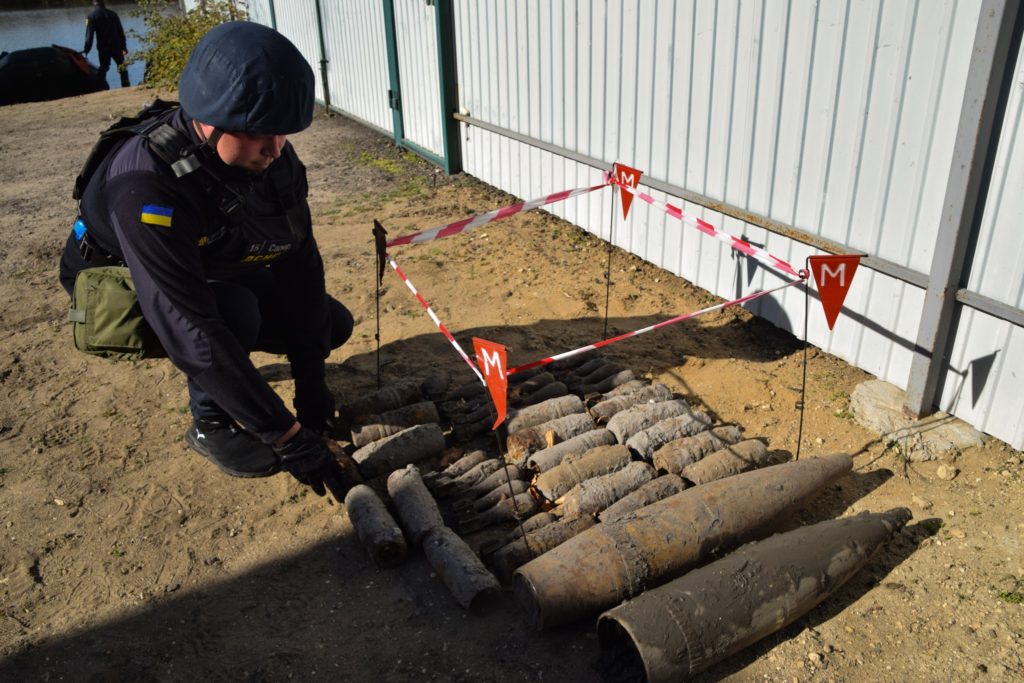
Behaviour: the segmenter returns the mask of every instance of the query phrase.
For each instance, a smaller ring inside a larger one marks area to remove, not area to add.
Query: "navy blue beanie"
[[[256,23],[238,21],[220,24],[206,33],[191,53],[179,80],[179,97],[185,113],[193,119],[227,132],[241,132],[284,135],[298,132],[308,127],[312,120],[315,86],[314,74],[307,61],[293,44],[277,31]]]

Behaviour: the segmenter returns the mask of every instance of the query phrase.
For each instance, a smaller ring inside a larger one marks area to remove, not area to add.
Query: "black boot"
[[[270,476],[280,471],[280,459],[271,447],[238,427],[233,421],[218,421],[195,419],[192,425],[186,432],[185,439],[189,446],[215,464],[222,471],[234,477],[253,478]]]

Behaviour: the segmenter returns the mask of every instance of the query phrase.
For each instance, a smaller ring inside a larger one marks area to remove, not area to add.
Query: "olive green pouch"
[[[69,319],[72,323],[75,346],[79,350],[93,355],[120,360],[137,360],[167,357],[152,330],[144,319],[128,268],[123,266],[106,266],[84,269],[76,276]]]

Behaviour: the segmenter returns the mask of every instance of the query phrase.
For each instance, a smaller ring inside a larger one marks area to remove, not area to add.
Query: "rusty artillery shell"
[[[628,448],[639,455],[644,461],[651,462],[653,454],[660,447],[673,440],[693,435],[709,429],[713,421],[711,417],[700,411],[693,410],[689,412],[662,420],[630,437],[626,442]]]
[[[413,426],[362,447],[355,451],[352,456],[364,478],[368,479],[391,472],[404,466],[439,454],[443,451],[445,444],[443,433],[438,425],[432,423]]]
[[[485,386],[478,382],[474,381],[465,383],[453,389],[447,393],[444,399],[446,401],[453,401],[462,399],[467,400],[471,400],[479,397],[486,396],[487,390]]]
[[[568,387],[562,382],[555,381],[545,385],[533,393],[518,399],[517,403],[520,408],[536,405],[550,399],[565,396],[569,393]]]
[[[573,370],[588,362],[601,358],[599,351],[596,348],[591,350],[562,359],[555,361],[548,366],[550,371],[557,376],[561,373],[571,372]]]
[[[589,384],[580,384],[575,387],[576,391],[582,395],[601,394],[617,386],[627,383],[635,378],[634,374],[631,369],[626,369],[609,376],[597,382]]]
[[[422,380],[419,386],[421,395],[433,400],[438,400],[444,398],[451,380],[450,373],[441,369],[437,369],[429,374],[426,378]]]
[[[361,543],[378,566],[383,567],[392,567],[401,563],[407,555],[407,547],[404,536],[398,525],[387,509],[384,503],[370,487],[360,484],[349,490],[344,502],[349,519]]]
[[[564,376],[564,380],[567,385],[577,384],[581,379],[609,363],[608,359],[598,356],[589,359],[575,367]]]
[[[585,408],[581,399],[573,395],[567,395],[547,400],[541,403],[510,412],[507,424],[507,429],[509,434],[545,423],[558,418],[573,414],[585,413]]]
[[[439,484],[434,488],[442,495],[457,495],[479,482],[503,466],[503,461],[499,458],[491,458],[478,463],[462,474],[451,480]]]
[[[672,400],[672,392],[668,387],[662,384],[643,385],[636,391],[631,392],[627,394],[605,399],[592,406],[588,411],[598,424],[605,424],[612,416],[621,411],[643,403],[652,403]]]
[[[399,520],[410,542],[415,546],[419,545],[423,538],[433,529],[445,526],[438,506],[423,483],[418,468],[409,464],[405,469],[393,471],[387,480],[387,490],[397,512]]]
[[[629,450],[621,444],[601,446],[588,450],[584,455],[569,462],[565,462],[537,476],[534,487],[549,501],[554,501],[585,480],[620,470],[630,463],[631,457]]]
[[[620,364],[613,362],[605,362],[586,374],[581,374],[573,373],[566,378],[566,384],[571,388],[578,391],[579,387],[596,384],[607,378],[617,374],[626,370],[626,368]]]
[[[435,404],[429,400],[417,403],[411,404],[377,415],[361,416],[354,424],[352,431],[352,444],[358,448],[398,432],[415,425],[439,422],[439,416]]]
[[[601,611],[683,574],[717,551],[725,551],[749,539],[791,509],[802,504],[848,472],[853,465],[850,455],[841,454],[826,457],[810,458],[759,469],[686,490],[638,510],[615,522],[601,523],[519,568],[514,581],[517,599],[530,621],[539,628],[572,621]]]
[[[419,384],[409,381],[389,384],[374,392],[344,405],[341,409],[342,414],[352,418],[367,414],[379,414],[421,400]]]
[[[539,529],[551,523],[558,521],[558,517],[549,512],[538,512],[525,520],[511,532],[512,539],[519,538],[525,533]]]
[[[616,680],[645,680],[651,683],[667,683],[685,680],[798,619],[831,595],[869,561],[872,555],[910,519],[910,511],[901,507],[884,513],[867,513],[808,526],[744,546],[725,557],[600,615],[597,632],[604,659],[615,668]]]
[[[501,581],[505,583],[511,581],[514,571],[530,560],[551,550],[594,525],[596,521],[591,515],[585,515],[555,522],[526,533],[525,538],[519,538],[500,548],[491,556],[490,561]]]
[[[680,476],[673,474],[665,474],[654,479],[625,496],[600,513],[598,517],[602,523],[617,520],[636,510],[680,492],[686,489],[688,485]]]
[[[653,467],[644,462],[634,461],[614,472],[589,479],[575,486],[560,499],[557,511],[564,517],[572,517],[582,515],[594,515],[605,509],[628,494],[655,478],[657,474]]]
[[[523,429],[508,435],[506,442],[507,452],[506,459],[513,464],[524,464],[526,458],[535,452],[584,433],[593,430],[595,426],[593,419],[586,413],[575,413],[527,429]]]
[[[487,510],[461,515],[459,519],[459,525],[464,533],[469,533],[492,525],[529,518],[539,509],[539,502],[529,491],[510,497],[503,498]]]
[[[436,479],[453,479],[465,473],[474,466],[487,459],[487,455],[485,451],[481,450],[475,450],[465,454],[455,461],[439,472],[433,472],[423,476],[425,480],[429,478]]]
[[[442,526],[431,531],[424,540],[423,548],[428,562],[445,584],[456,600],[462,607],[476,614],[484,613],[496,605],[500,586],[494,575],[487,569],[469,546],[449,528]]]
[[[598,446],[615,444],[616,440],[614,435],[606,429],[595,429],[576,436],[550,447],[535,452],[526,459],[526,468],[538,472],[544,472],[558,466],[567,458],[575,454],[582,454]]]
[[[615,435],[618,443],[625,443],[631,436],[644,430],[662,420],[689,413],[689,405],[685,400],[679,399],[642,404],[621,411],[610,418],[606,426]]]
[[[481,496],[470,502],[471,507],[478,512],[482,512],[492,507],[503,499],[528,491],[530,487],[529,482],[517,479],[514,479],[510,482],[504,482],[496,486]]]
[[[526,379],[512,386],[511,379],[519,377],[520,373],[516,373],[510,377],[509,396],[510,400],[516,400],[529,395],[549,384],[555,382],[554,376],[549,372],[544,371],[535,374]],[[538,370],[541,368],[534,368]]]
[[[755,439],[750,439],[723,448],[686,467],[680,472],[680,476],[695,485],[703,484],[764,466],[769,462],[769,453],[763,442]]]
[[[501,484],[505,484],[510,480],[520,480],[528,478],[527,473],[523,471],[518,467],[514,465],[506,465],[497,469],[493,472],[474,484],[463,489],[460,495],[475,499],[489,492]]]
[[[461,413],[451,413],[451,420],[452,424],[457,426],[473,424],[490,418],[492,425],[494,421],[492,417],[494,409],[489,403],[485,403],[470,411]]]
[[[626,396],[641,390],[650,385],[645,380],[636,379],[618,386],[606,392],[601,400],[605,400],[621,396]]]
[[[699,460],[707,455],[728,445],[738,442],[741,438],[741,432],[738,426],[732,425],[723,425],[695,435],[674,440],[667,443],[655,451],[652,457],[653,464],[661,471],[677,474],[687,466]]]

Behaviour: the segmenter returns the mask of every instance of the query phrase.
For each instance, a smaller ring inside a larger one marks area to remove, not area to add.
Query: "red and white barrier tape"
[[[666,202],[660,201],[645,193],[611,178],[611,183],[629,192],[643,201],[662,210],[669,215],[696,228],[702,232],[715,238],[725,243],[732,248],[773,268],[784,272],[794,277],[801,277],[800,273],[787,262],[771,254],[765,250],[754,246],[746,241],[718,230],[713,226],[700,218],[684,215],[682,209]]]
[[[738,305],[794,285],[804,282],[806,278],[797,276],[800,278],[771,289],[759,291],[749,295],[666,320],[647,327],[629,332],[582,347],[546,358],[507,369],[507,374],[509,375],[576,355],[590,350],[599,348],[673,324],[708,313]]]
[[[530,200],[441,226],[396,238],[386,243],[387,248],[408,244],[418,244],[447,237],[474,229],[495,221],[526,211],[591,192],[608,186],[608,182],[595,186],[562,191],[539,198]]]
[[[391,266],[417,299],[443,335],[444,335],[482,383],[486,384],[485,380],[475,364],[465,352],[453,336],[441,321],[415,287],[397,264],[393,257],[389,255],[388,260]]]

